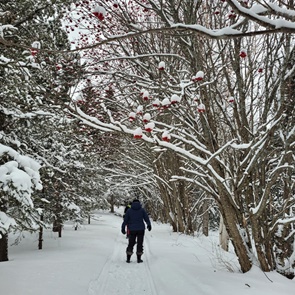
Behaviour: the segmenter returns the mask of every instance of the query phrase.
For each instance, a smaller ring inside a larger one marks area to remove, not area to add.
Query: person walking
[[[126,262],[129,263],[132,255],[134,246],[137,239],[137,252],[136,250],[137,258],[137,262],[140,263],[144,261],[141,258],[143,251],[143,244],[145,231],[145,227],[144,220],[148,230],[151,231],[151,223],[149,218],[146,212],[138,199],[134,199],[131,205],[131,208],[127,210],[122,224],[121,229],[122,234],[127,234],[125,229],[127,225],[130,232],[129,238],[129,242],[126,250],[127,258]]]

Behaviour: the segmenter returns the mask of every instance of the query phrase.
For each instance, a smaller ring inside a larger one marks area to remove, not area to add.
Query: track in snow
[[[113,252],[108,258],[101,272],[96,280],[90,282],[88,289],[88,295],[140,295],[144,294],[147,295],[157,295],[157,293],[152,275],[149,266],[148,259],[151,254],[148,245],[149,244],[147,235],[145,238],[144,247],[145,251],[143,257],[144,262],[140,264],[136,262],[136,256],[134,253],[131,258],[131,263],[126,263],[126,255],[127,239],[119,233],[116,239]]]

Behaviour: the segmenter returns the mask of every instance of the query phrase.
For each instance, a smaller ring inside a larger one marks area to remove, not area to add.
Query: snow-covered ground
[[[255,267],[247,274],[239,273],[236,259],[232,253],[224,253],[218,248],[216,235],[212,234],[209,238],[203,237],[193,237],[172,233],[168,225],[152,223],[153,227],[151,232],[146,232],[143,257],[144,263],[138,264],[134,255],[130,264],[125,263],[126,238],[120,233],[122,217],[102,211],[96,213],[91,225],[84,225],[76,232],[71,224],[65,226],[62,238],[57,238],[56,233],[47,230],[44,235],[44,250],[37,250],[38,238],[37,234],[27,235],[18,246],[10,246],[9,253],[10,262],[0,262],[0,286],[1,294],[10,295],[175,295],[185,294],[190,295],[231,295],[235,294],[242,295],[289,295],[294,294],[295,286],[295,281],[287,279],[274,272],[265,274]]]

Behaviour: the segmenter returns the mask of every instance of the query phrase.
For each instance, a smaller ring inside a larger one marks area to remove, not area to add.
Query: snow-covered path
[[[89,283],[88,292],[89,295],[134,295],[140,294],[153,295],[176,294],[182,294],[183,290],[190,290],[190,292],[201,291],[201,294],[212,294],[205,291],[204,286],[197,283],[195,277],[187,276],[187,269],[183,270],[179,263],[181,259],[185,259],[186,254],[182,254],[183,246],[178,240],[179,235],[175,235],[175,239],[171,239],[173,235],[167,231],[167,226],[164,226],[161,230],[161,226],[153,228],[151,232],[146,231],[144,243],[144,253],[143,257],[144,262],[139,265],[136,261],[136,254],[132,255],[130,264],[126,263],[126,255],[125,251],[128,241],[120,232],[121,218],[118,221],[118,227],[114,227],[113,236],[114,240],[112,249],[98,275]],[[101,222],[112,217],[108,214],[102,216]],[[198,259],[194,257],[196,263]],[[109,220],[110,224],[114,222]],[[214,288],[211,293],[214,294]],[[190,259],[189,263],[193,262]],[[166,266],[164,269],[163,264]]]
[[[119,233],[115,240],[113,252],[108,257],[97,278],[89,283],[88,291],[89,295],[117,295],[136,294],[157,295],[149,265],[148,259],[144,261],[145,263],[137,264],[135,255],[132,256],[133,261],[129,264],[125,263],[126,257],[125,250],[127,242],[125,236]],[[148,258],[149,248],[145,246],[146,257]]]
[[[153,230],[150,232],[146,231],[144,245],[144,253],[143,257],[144,263],[140,264],[136,263],[136,255],[132,256],[130,265],[126,263],[126,255],[125,250],[127,246],[127,240],[120,232],[121,218],[118,221],[118,227],[115,227],[113,248],[106,260],[106,262],[95,280],[90,282],[88,292],[89,295],[137,295],[141,294],[152,295],[179,295],[184,293],[189,294],[211,295],[222,294],[237,294],[241,295],[256,294],[256,288],[260,286],[260,290],[272,285],[266,276],[258,269],[253,268],[254,276],[254,280],[238,272],[238,264],[235,257],[231,254],[225,253],[223,258],[220,257],[222,254],[213,237],[210,239],[202,237],[194,238],[179,234],[172,233],[167,225],[153,224]],[[238,273],[228,273],[229,268],[231,268]],[[284,288],[281,288],[279,294],[289,294],[284,292]],[[111,216],[107,215],[102,218],[108,218]],[[233,292],[236,287],[239,291]]]
[[[274,272],[265,274],[255,267],[247,274],[238,273],[236,257],[231,253],[223,253],[217,245],[216,235],[212,234],[209,238],[201,237],[193,237],[172,233],[168,225],[152,223],[153,229],[145,234],[143,263],[138,264],[134,254],[129,265],[126,261],[126,254],[127,240],[120,232],[122,218],[113,214],[101,211],[96,213],[95,217],[90,225],[85,225],[76,232],[71,224],[66,225],[61,239],[56,237],[56,233],[45,231],[44,238],[44,247],[42,251],[37,250],[38,239],[37,234],[27,235],[18,246],[11,246],[9,250],[10,262],[0,263],[0,286],[1,294],[10,295],[178,295],[182,294],[191,295],[259,295],[263,294],[274,295],[294,295],[295,280],[291,281]]]

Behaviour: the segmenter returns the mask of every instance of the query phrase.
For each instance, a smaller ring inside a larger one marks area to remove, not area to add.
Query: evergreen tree
[[[1,73],[0,112],[1,122],[0,129],[2,141],[5,145],[1,151],[1,168],[10,173],[7,169],[13,162],[17,163],[18,173],[26,173],[32,178],[30,170],[17,158],[24,154],[33,164],[33,158],[41,164],[43,168],[47,167],[62,171],[65,161],[60,161],[67,151],[72,151],[71,165],[73,168],[80,153],[73,152],[71,144],[74,140],[69,141],[61,148],[56,148],[63,145],[66,140],[63,135],[68,134],[70,139],[71,121],[63,113],[64,104],[69,98],[69,90],[80,78],[80,58],[75,54],[67,54],[70,44],[62,27],[61,19],[65,10],[72,1],[26,1],[0,1],[0,18],[2,37],[0,44],[1,50],[1,58],[0,69]],[[12,181],[10,186],[6,180],[1,178],[1,221],[4,214],[10,218],[12,226],[1,226],[1,253],[6,253],[0,260],[7,260],[7,234],[12,228],[18,230],[37,230],[40,216],[44,210],[44,203],[37,193],[34,197],[30,191],[17,187],[17,183]],[[61,55],[53,54],[52,50],[64,53]],[[16,191],[20,197],[16,198]],[[42,217],[41,226],[44,225]],[[40,166],[35,172],[38,173]],[[35,188],[40,188],[36,184]]]

